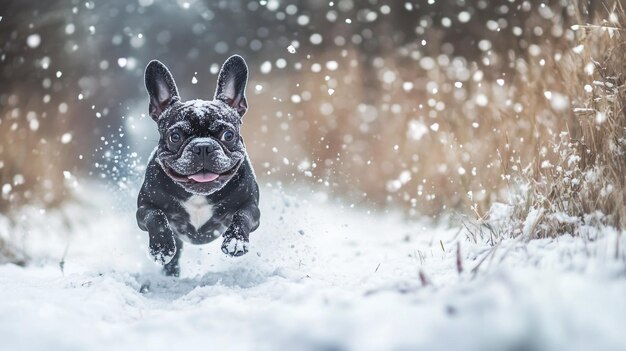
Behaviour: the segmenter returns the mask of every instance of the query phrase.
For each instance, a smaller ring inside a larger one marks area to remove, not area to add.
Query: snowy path
[[[57,264],[68,241],[59,215],[33,218],[31,232],[23,244],[34,255],[49,258],[32,267],[0,266],[0,337],[2,349],[81,350],[141,349],[302,350],[626,350],[626,268],[623,261],[614,260],[616,233],[605,232],[594,243],[565,236],[555,240],[536,240],[525,246],[513,240],[503,242],[493,256],[488,245],[470,243],[458,229],[444,229],[407,223],[392,215],[372,215],[360,210],[350,210],[301,196],[297,202],[266,189],[262,201],[263,225],[251,238],[251,253],[235,260],[220,253],[218,243],[197,247],[187,246],[183,258],[183,278],[177,279],[159,276],[157,267],[148,260],[144,233],[135,228],[132,212],[103,214],[96,222],[86,222],[86,214],[93,210],[82,205],[67,209],[74,222],[63,275]],[[456,240],[460,240],[464,271],[459,276],[456,263]],[[488,254],[476,276],[470,271]],[[424,287],[418,274],[422,270],[430,284]],[[139,291],[149,283],[149,291]]]

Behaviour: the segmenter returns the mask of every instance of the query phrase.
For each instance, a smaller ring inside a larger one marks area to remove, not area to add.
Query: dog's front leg
[[[232,223],[223,234],[224,240],[222,246],[222,251],[226,254],[232,256],[241,256],[248,252],[249,234],[259,226],[260,212],[256,203],[248,203],[240,208],[233,216]]]
[[[169,264],[174,258],[177,258],[177,252],[179,248],[176,244],[174,234],[169,225],[167,218],[162,210],[155,208],[144,206],[139,206],[137,213],[137,219],[140,229],[148,232],[149,236],[149,243],[150,253],[154,260],[159,263],[165,265]],[[176,275],[170,273],[166,270],[167,275]]]

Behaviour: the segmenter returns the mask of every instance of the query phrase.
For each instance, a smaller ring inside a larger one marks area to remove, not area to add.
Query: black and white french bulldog
[[[213,100],[198,100],[182,101],[171,73],[160,61],[152,60],[145,69],[145,85],[150,97],[149,114],[157,124],[160,135],[159,142],[148,163],[144,181],[138,197],[138,209],[136,215],[140,229],[148,232],[150,253],[155,260],[164,265],[164,274],[178,276],[180,271],[179,261],[184,240],[194,244],[205,244],[223,236],[222,251],[231,256],[240,256],[248,252],[249,234],[259,226],[260,212],[258,208],[259,190],[240,130],[242,119],[248,108],[245,93],[248,76],[248,69],[242,57],[235,55],[225,61],[220,71]]]

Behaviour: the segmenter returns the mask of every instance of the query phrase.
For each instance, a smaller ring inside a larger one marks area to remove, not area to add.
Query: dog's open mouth
[[[228,177],[235,173],[239,167],[241,162],[237,162],[233,167],[225,172],[221,173],[214,173],[205,169],[202,169],[194,174],[186,175],[178,173],[171,168],[167,164],[163,167],[166,173],[173,179],[179,182],[198,183],[209,183],[214,181],[221,177]]]

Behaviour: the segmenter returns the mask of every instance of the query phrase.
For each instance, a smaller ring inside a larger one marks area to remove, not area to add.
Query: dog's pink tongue
[[[200,183],[209,182],[210,182],[218,178],[219,175],[217,174],[206,172],[200,172],[189,176],[188,178]]]

